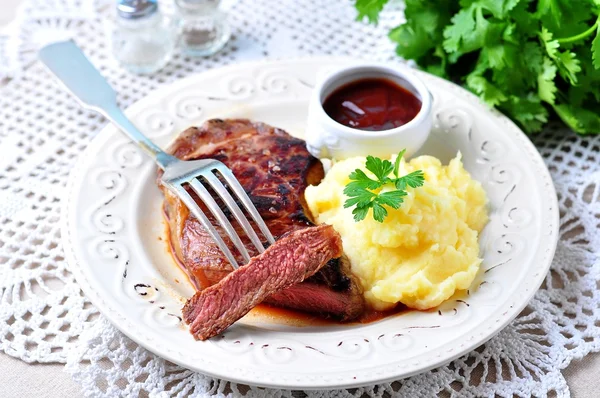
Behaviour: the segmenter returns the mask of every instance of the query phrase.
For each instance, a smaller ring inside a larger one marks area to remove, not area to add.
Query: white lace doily
[[[121,105],[126,106],[161,85],[213,67],[263,57],[282,57],[318,54],[347,55],[382,61],[395,59],[394,46],[386,39],[386,32],[402,20],[400,7],[387,7],[377,28],[356,22],[352,2],[324,0],[249,1],[229,2],[230,21],[234,35],[226,50],[210,58],[192,59],[177,55],[163,71],[148,77],[133,76],[117,66],[108,52],[104,31],[113,1],[33,0],[25,3],[11,36],[0,36],[0,80],[10,79],[0,90],[0,350],[29,362],[63,362],[88,396],[136,396],[142,392],[150,396],[198,396],[230,394],[280,396],[292,396],[292,392],[259,389],[212,379],[166,362],[130,341],[103,319],[82,294],[65,264],[59,238],[59,208],[66,180],[76,157],[106,122],[93,113],[80,109],[75,100],[56,86],[35,59],[36,48],[51,40],[73,37],[121,95]],[[598,257],[600,238],[600,136],[579,137],[561,128],[549,128],[533,139],[552,173],[559,197],[561,216],[561,237],[550,275],[525,312],[499,335],[474,352],[441,368],[399,382],[343,391],[305,392],[311,396],[381,396],[398,392],[403,396],[523,396],[570,395],[562,371],[570,362],[600,348],[600,270]]]

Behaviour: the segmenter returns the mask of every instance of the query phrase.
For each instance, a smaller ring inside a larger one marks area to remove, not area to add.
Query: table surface
[[[80,386],[71,379],[70,375],[65,372],[63,364],[28,364],[18,359],[13,358],[0,352],[0,372],[3,381],[0,385],[0,397],[27,397],[34,396],[38,398],[71,397],[78,397],[83,396]],[[575,398],[596,398],[600,389],[600,353],[593,353],[588,355],[581,360],[572,362],[563,372],[571,392],[571,396]],[[0,0],[0,30],[10,23],[14,18],[17,7],[22,0]]]

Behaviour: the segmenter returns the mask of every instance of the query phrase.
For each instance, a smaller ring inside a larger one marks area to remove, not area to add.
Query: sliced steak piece
[[[315,273],[331,259],[342,255],[342,241],[338,233],[329,224],[296,230],[288,234],[271,245],[264,253],[252,258],[248,264],[230,273],[215,285],[198,292],[183,307],[183,318],[190,326],[190,331],[196,339],[205,340],[220,333],[268,297],[288,287],[301,282]]]
[[[318,272],[312,277],[302,283],[294,285],[268,297],[264,302],[269,304],[307,312],[329,315],[343,321],[355,319],[363,313],[365,306],[362,291],[354,279],[347,275],[351,275],[349,259],[343,254],[341,257],[332,259]]]
[[[192,127],[183,132],[172,145],[169,152],[184,160],[211,158],[220,160],[230,168],[243,186],[276,239],[287,233],[313,225],[304,198],[304,191],[307,185],[319,183],[324,175],[322,164],[308,153],[304,141],[290,136],[284,131],[265,124],[242,119],[215,119],[205,122],[200,128]],[[268,297],[267,303],[274,305],[306,311],[343,320],[350,320],[361,314],[365,307],[362,291],[356,278],[351,274],[348,261],[343,257],[331,261],[311,278],[285,292]],[[170,237],[174,253],[199,291],[219,282],[231,272],[231,266],[203,227],[189,212],[180,200],[164,188],[165,211],[170,229]],[[224,232],[217,228],[224,240],[228,243],[240,264],[245,263],[235,250]],[[252,256],[258,255],[242,231],[238,230]],[[209,211],[205,214],[217,225]],[[237,223],[231,222],[237,229]]]

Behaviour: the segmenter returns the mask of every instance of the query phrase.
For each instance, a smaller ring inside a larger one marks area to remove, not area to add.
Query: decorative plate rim
[[[559,213],[557,197],[550,175],[537,149],[519,128],[505,116],[496,111],[488,109],[475,95],[452,83],[424,72],[414,71],[420,75],[426,75],[471,104],[476,104],[488,112],[490,116],[506,127],[506,133],[519,142],[536,168],[536,174],[540,182],[540,188],[550,200],[542,214],[549,216],[547,220],[542,216],[550,232],[540,237],[539,249],[535,254],[531,262],[536,264],[525,275],[531,277],[527,286],[519,285],[513,299],[497,310],[498,314],[473,328],[467,336],[462,336],[463,344],[451,353],[431,355],[426,364],[416,363],[410,371],[403,371],[401,367],[393,366],[378,372],[360,369],[356,371],[353,377],[328,375],[308,377],[302,376],[282,378],[274,382],[272,378],[260,377],[261,372],[236,375],[212,370],[206,367],[202,368],[190,366],[190,355],[163,347],[105,301],[89,279],[84,275],[71,238],[72,228],[69,215],[74,191],[80,180],[88,155],[92,154],[101,141],[102,136],[108,135],[113,127],[108,125],[94,138],[80,156],[70,174],[61,208],[61,238],[67,262],[82,290],[90,300],[111,323],[130,338],[150,351],[170,361],[210,376],[235,382],[273,388],[316,389],[350,388],[391,381],[411,376],[443,365],[471,351],[486,342],[510,323],[527,305],[541,285],[550,267],[556,248],[558,239]],[[178,81],[158,89],[129,107],[128,112],[140,108],[151,98],[159,98],[179,87],[183,87],[195,79],[206,78],[212,75],[259,66],[281,66],[304,62],[315,63],[356,62],[361,60],[343,57],[308,57],[289,60],[275,60],[269,59],[232,65],[214,69]]]

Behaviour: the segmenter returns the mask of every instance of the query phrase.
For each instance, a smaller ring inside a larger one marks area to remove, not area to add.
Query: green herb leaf
[[[388,37],[397,44],[396,51],[399,56],[415,60],[422,69],[466,86],[488,104],[499,109],[521,126],[528,133],[538,132],[552,117],[557,117],[579,134],[598,133],[596,115],[600,106],[600,0],[575,1],[563,0],[422,0],[405,0],[405,23],[393,28]],[[387,0],[357,0],[355,4],[361,16],[375,22]]]
[[[543,26],[540,35],[540,37],[544,44],[545,49],[549,57],[553,59],[557,59],[558,54],[557,48],[558,49],[560,45],[557,40],[553,40],[553,36],[551,32]]]
[[[366,175],[362,170],[357,169],[349,175],[349,179],[357,181],[355,185],[365,188],[370,189],[375,189],[379,187],[380,183],[381,182],[373,180]],[[350,183],[353,184],[355,183]]]
[[[510,0],[506,1],[498,0],[481,0],[477,2],[484,8],[491,12],[494,17],[500,19],[504,18],[507,13],[511,10],[518,4],[520,0]]]
[[[379,15],[388,0],[356,0],[355,6],[358,12],[357,20],[361,20],[365,17],[367,17],[368,21],[372,23],[377,23]]]
[[[381,193],[378,195],[375,201],[380,204],[389,206],[397,210],[403,202],[403,198],[407,195],[406,191],[402,190],[395,190],[397,191],[392,191]]]
[[[388,213],[386,209],[377,202],[374,202],[372,207],[373,211],[373,218],[377,221],[381,223],[382,223],[384,219],[387,215]]]
[[[560,26],[561,22],[561,14],[562,16],[560,4],[558,0],[539,0],[538,2],[536,14],[539,16],[549,15],[553,19],[557,26]]]
[[[558,62],[559,70],[562,76],[568,79],[572,85],[577,85],[577,72],[581,71],[580,62],[576,57],[574,53],[569,51],[565,51],[567,52],[560,53],[557,58]]]
[[[389,37],[392,41],[397,43],[396,52],[402,57],[409,59],[418,59],[429,52],[431,48],[430,38],[423,29],[419,28],[415,29],[414,27],[407,25],[400,25],[389,32]]]
[[[367,156],[366,165],[367,170],[371,171],[381,183],[385,182],[386,176],[392,172],[394,168],[393,164],[388,160],[384,160],[371,156]]]
[[[600,25],[599,23],[595,37],[592,42],[592,55],[593,65],[595,69],[600,69]]]
[[[486,79],[484,77],[470,74],[467,78],[467,86],[473,91],[481,95],[482,99],[488,104],[494,106],[498,105],[507,100],[507,97],[496,87]]]
[[[502,105],[505,111],[524,128],[525,131],[530,132],[539,131],[544,123],[546,123],[548,119],[548,111],[542,104],[540,98],[536,95],[530,94],[529,96],[523,97],[512,96]]]
[[[408,174],[403,177],[399,178],[395,183],[397,189],[402,189],[398,188],[399,182],[405,187],[408,186],[412,188],[416,188],[422,186],[424,183],[424,174],[421,170],[417,170]]]
[[[370,207],[357,207],[351,212],[353,213],[355,222],[361,221],[365,219],[367,214]]]
[[[553,107],[561,119],[571,128],[576,132],[583,134],[600,134],[600,116],[595,112],[585,109],[571,106],[567,104],[564,104]]]
[[[538,94],[541,100],[545,101],[551,104],[554,104],[555,98],[555,93],[557,90],[554,80],[556,75],[557,69],[556,67],[549,58],[544,58],[542,69],[542,72],[538,75],[537,79],[538,87]]]
[[[462,41],[474,33],[476,25],[473,6],[462,10],[452,18],[452,24],[444,30],[444,49],[449,53],[458,52]]]
[[[359,207],[369,207],[372,201],[377,195],[367,190],[363,190],[362,192],[355,192],[351,194],[347,194],[345,190],[344,192],[349,198],[344,203],[344,208],[348,208],[355,205]]]
[[[509,62],[509,58],[506,53],[507,47],[504,45],[497,45],[493,46],[485,47],[482,51],[482,56],[486,58],[491,68],[495,68],[501,70],[505,68]]]
[[[377,222],[382,222],[388,213],[384,206],[398,209],[404,201],[407,187],[416,188],[422,186],[424,182],[424,175],[422,171],[418,170],[401,177],[398,176],[400,161],[406,150],[402,150],[397,156],[394,165],[389,161],[371,156],[367,157],[365,167],[378,177],[378,181],[371,180],[362,170],[357,169],[349,175],[350,182],[345,187],[343,192],[348,198],[344,203],[344,208],[355,207],[352,212],[355,221],[362,221],[366,216],[370,207],[373,211],[373,217]],[[396,189],[383,192],[379,192],[383,187],[393,185]],[[395,178],[388,177],[393,171]]]

